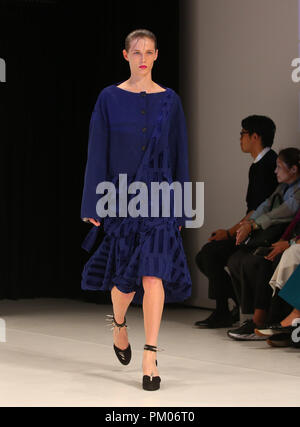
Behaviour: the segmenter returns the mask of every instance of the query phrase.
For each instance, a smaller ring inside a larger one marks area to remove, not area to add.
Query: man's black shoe
[[[240,315],[239,306],[236,305],[232,310],[230,313],[230,316],[226,315],[221,315],[216,312],[216,310],[214,310],[208,318],[200,321],[195,322],[195,326],[200,327],[208,328],[209,327],[216,322],[219,324],[221,319],[221,323],[224,324],[224,320],[226,325],[224,326],[215,326],[218,327],[223,327],[232,326],[232,325],[240,320]]]
[[[206,317],[206,319],[195,322],[194,325],[200,327],[207,327],[210,321],[215,317],[216,313],[216,311],[213,311],[207,319]]]
[[[195,322],[195,326],[196,326],[200,328],[212,328],[210,329],[219,328],[225,328],[233,325],[232,317],[230,313],[226,314],[221,314],[216,311],[213,311],[211,315],[206,319],[199,321]]]

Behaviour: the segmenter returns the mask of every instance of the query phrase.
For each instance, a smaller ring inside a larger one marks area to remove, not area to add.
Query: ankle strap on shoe
[[[149,345],[145,344],[144,346],[144,350],[148,350],[150,351],[157,352],[158,350],[156,346]]]
[[[124,322],[120,324],[116,322],[116,321],[114,317],[114,315],[106,315],[107,319],[106,320],[111,323],[109,323],[108,326],[112,326],[112,330],[114,327],[118,327],[119,329],[123,327],[127,327],[126,321],[126,317],[124,317]]]
[[[120,324],[116,322],[115,318],[114,317],[113,315],[113,321],[114,325],[120,328],[125,327],[127,327],[126,322],[126,317],[124,317],[124,322]]]

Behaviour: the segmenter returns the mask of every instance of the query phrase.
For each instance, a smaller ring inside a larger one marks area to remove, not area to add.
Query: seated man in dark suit
[[[247,194],[246,198],[247,208],[246,216],[228,230],[220,229],[212,233],[208,243],[204,245],[195,258],[198,268],[209,278],[209,298],[216,300],[216,308],[208,318],[201,321],[196,322],[195,325],[200,327],[215,328],[232,326],[233,323],[239,319],[239,310],[236,297],[229,274],[224,269],[230,256],[238,249],[235,238],[237,229],[240,227],[240,222],[248,219],[256,208],[266,199],[270,196],[278,185],[275,173],[277,155],[271,148],[273,144],[276,128],[275,123],[269,118],[264,116],[253,115],[242,120],[242,130],[240,134],[240,142],[242,151],[250,154],[254,160],[249,170],[249,180]],[[235,302],[236,306],[232,313],[228,310],[228,298],[232,298]]]

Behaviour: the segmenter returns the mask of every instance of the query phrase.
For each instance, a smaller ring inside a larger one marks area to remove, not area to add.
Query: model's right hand
[[[100,222],[92,218],[88,218],[89,221],[94,225],[98,227],[99,225],[100,227]]]
[[[226,240],[228,238],[227,233],[227,231],[223,229],[219,229],[215,231],[214,231],[211,236],[208,240],[211,241],[217,240],[215,241]]]

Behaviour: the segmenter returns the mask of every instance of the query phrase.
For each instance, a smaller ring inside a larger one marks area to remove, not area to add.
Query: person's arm
[[[286,192],[287,198],[279,207],[275,208],[268,212],[266,212],[261,215],[256,214],[255,218],[251,217],[255,220],[255,223],[259,225],[262,229],[266,229],[272,225],[288,222],[292,220],[299,208],[300,204],[300,187],[295,190],[292,188]]]
[[[92,114],[90,122],[87,160],[85,172],[83,194],[81,208],[81,217],[83,221],[92,223],[95,225],[100,225],[101,218],[98,215],[96,211],[96,205],[99,197],[96,193],[96,188],[99,183],[106,180],[107,174],[108,152],[108,128],[105,110],[104,97],[101,91]]]
[[[254,213],[254,211],[250,211],[240,222],[236,224],[228,230],[231,236],[234,236],[239,228],[240,228],[240,225],[248,221],[253,213]]]
[[[251,211],[243,218],[236,224],[231,227],[232,228],[226,229],[219,229],[212,232],[211,237],[207,240],[212,241],[216,240],[215,241],[231,239],[231,238],[235,237],[237,231],[240,227],[242,223],[247,222],[253,212],[254,211]]]
[[[252,220],[254,220],[256,223],[256,219],[269,212],[271,208],[272,204],[272,202],[276,194],[280,194],[281,192],[282,185],[283,184],[279,185],[271,196],[267,198],[264,202],[262,202],[252,214],[249,219]]]
[[[266,259],[270,261],[273,261],[278,254],[282,253],[287,249],[293,244],[291,241],[281,240],[277,242],[276,242],[271,245],[273,249],[272,250],[265,258]]]
[[[180,98],[177,94],[176,97],[174,107],[172,113],[170,129],[170,137],[171,143],[174,148],[175,145],[175,155],[173,169],[173,178],[175,182],[180,182],[182,190],[182,217],[177,217],[177,222],[180,229],[185,226],[185,222],[187,218],[184,212],[184,182],[190,182],[188,160],[188,140],[187,135],[186,122],[182,105]]]
[[[275,195],[279,193],[281,188],[282,187],[278,186],[274,193],[263,202],[259,206],[248,218],[247,221],[243,221],[236,231],[236,244],[238,245],[242,243],[249,235],[253,231],[263,226],[256,219],[261,217],[265,214],[270,211],[272,204],[273,199]]]
[[[239,244],[246,239],[252,230],[259,228],[266,229],[272,225],[284,223],[291,221],[299,208],[300,204],[300,190],[299,185],[296,189],[292,187],[284,194],[285,200],[280,206],[273,209],[260,215],[258,214],[262,211],[258,208],[250,218],[249,224],[242,224],[240,228],[238,229],[236,243]]]

